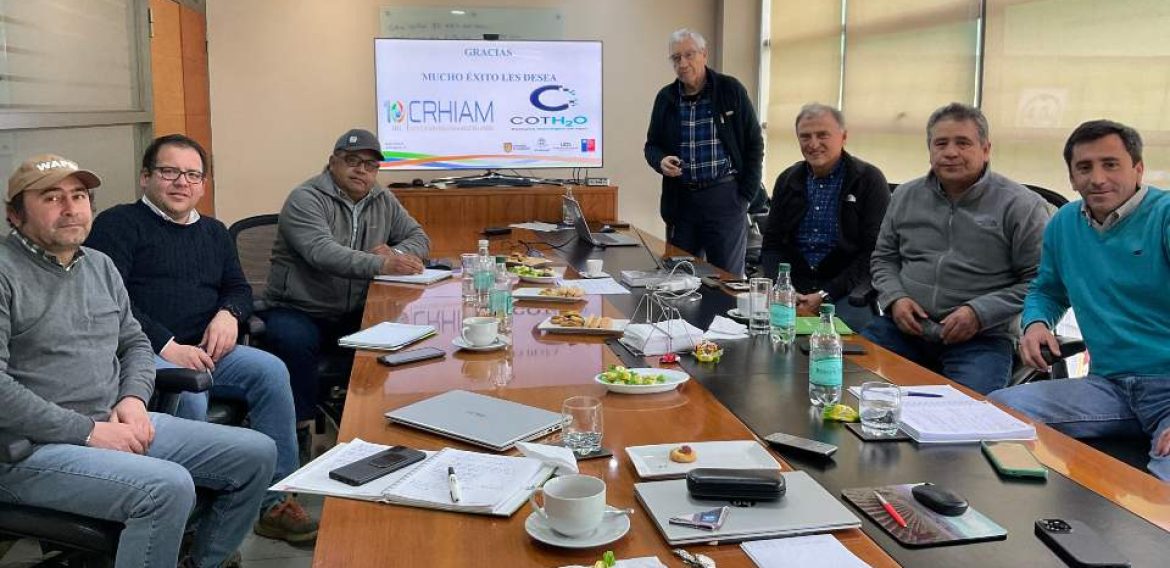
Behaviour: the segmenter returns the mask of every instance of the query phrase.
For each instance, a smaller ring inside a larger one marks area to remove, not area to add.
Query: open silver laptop
[[[640,241],[627,235],[603,233],[591,233],[579,204],[574,198],[563,196],[563,206],[572,208],[574,212],[574,226],[579,238],[595,246],[603,247],[614,246],[640,246]]]
[[[561,414],[493,397],[461,390],[453,390],[388,412],[384,415],[391,421],[497,451],[509,450],[518,442],[535,439],[560,429],[562,424]]]

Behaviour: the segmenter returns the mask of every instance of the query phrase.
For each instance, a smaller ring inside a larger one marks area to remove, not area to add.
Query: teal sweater
[[[1024,326],[1037,321],[1045,322],[1051,330],[1068,308],[1072,305],[1088,348],[1092,373],[1106,377],[1133,374],[1170,375],[1170,193],[1151,187],[1141,204],[1129,215],[1103,233],[1092,228],[1082,214],[1080,200],[1061,207],[1046,229],[1039,272],[1025,301],[1022,319]]]

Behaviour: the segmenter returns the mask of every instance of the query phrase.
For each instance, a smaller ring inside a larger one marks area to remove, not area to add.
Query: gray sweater
[[[424,259],[428,257],[430,240],[422,229],[391,192],[376,185],[365,198],[355,204],[343,196],[327,170],[296,187],[287,199],[280,214],[265,298],[268,305],[299,309],[315,317],[329,318],[362,309],[370,280],[382,271],[383,257],[369,252],[377,244],[385,244]]]
[[[129,395],[149,402],[154,384],[154,356],[149,342],[131,312],[127,293],[112,261],[100,252],[83,247],[83,255],[68,270],[32,252],[14,235],[0,242],[0,426],[0,439],[9,444],[23,438],[35,444],[57,443],[83,444],[96,422],[107,420],[115,403]]]
[[[1019,331],[1018,318],[1028,286],[1037,273],[1044,228],[1050,216],[1046,201],[1027,188],[989,170],[954,203],[948,198],[933,174],[904,183],[895,191],[883,221],[871,264],[874,286],[878,293],[879,305],[887,308],[897,299],[908,296],[922,307],[936,322],[963,305],[971,306],[979,318],[983,335],[1015,338]]]

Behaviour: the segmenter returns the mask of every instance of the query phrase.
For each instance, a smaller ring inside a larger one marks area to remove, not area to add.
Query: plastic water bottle
[[[575,201],[572,191],[572,186],[567,184],[562,204],[562,220],[563,224],[570,227],[574,225],[576,220],[576,215],[577,209],[569,201]]]
[[[820,321],[810,339],[810,349],[809,388],[810,402],[820,408],[840,402],[843,378],[843,348],[840,336],[835,330],[833,321],[835,309],[832,304],[822,304],[820,311]]]
[[[490,312],[499,322],[498,327],[500,335],[509,338],[511,333],[513,308],[512,293],[512,284],[511,277],[506,268],[504,257],[497,257],[493,276],[494,282],[490,294]]]
[[[478,240],[478,260],[477,267],[474,278],[474,283],[478,305],[485,310],[489,308],[490,293],[494,280],[494,270],[495,266],[494,261],[489,252],[489,241],[485,239]]]
[[[797,294],[791,283],[791,266],[787,263],[780,263],[777,278],[770,295],[769,310],[771,341],[776,344],[791,345],[796,335],[796,304]]]

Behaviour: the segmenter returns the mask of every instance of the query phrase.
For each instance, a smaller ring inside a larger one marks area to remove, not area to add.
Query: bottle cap
[[[779,266],[778,270],[781,272],[790,272],[791,270],[791,265],[788,263],[780,263]]]

